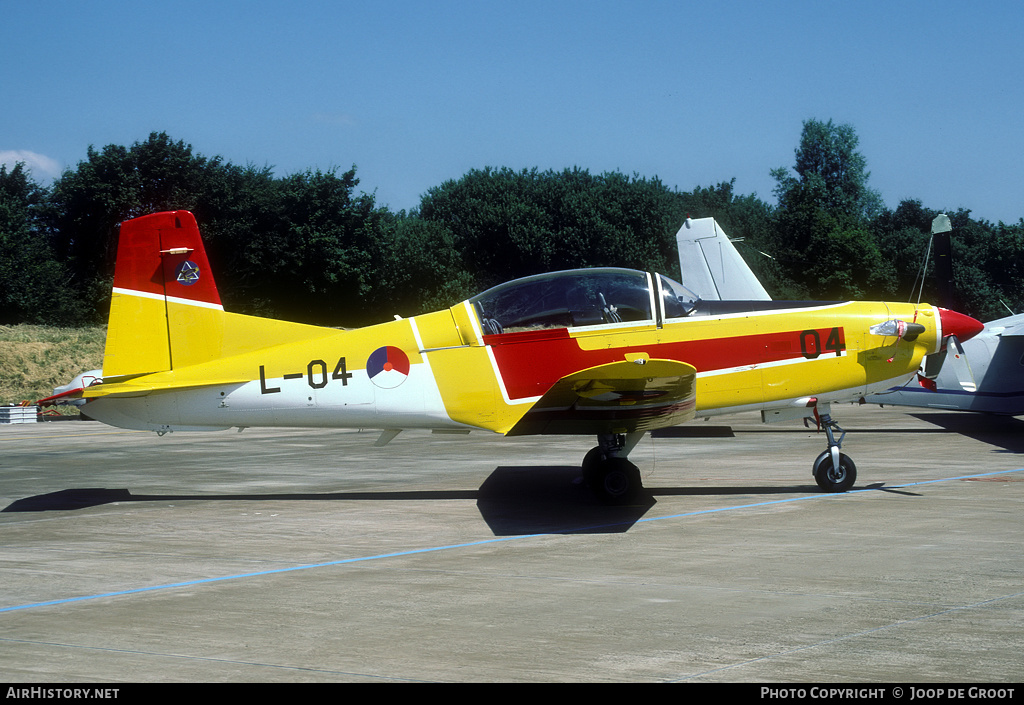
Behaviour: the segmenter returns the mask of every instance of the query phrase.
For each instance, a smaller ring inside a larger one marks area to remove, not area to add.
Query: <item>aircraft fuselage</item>
[[[779,303],[775,309],[650,321],[484,334],[473,308],[466,301],[448,310],[351,331],[324,329],[322,338],[306,339],[127,380],[124,395],[112,394],[118,385],[107,383],[95,389],[85,413],[117,426],[158,430],[263,426],[294,426],[457,429],[480,428],[508,434],[536,400],[561,378],[575,371],[625,359],[664,359],[684,361],[696,367],[696,415],[703,416],[792,405],[814,395],[821,403],[847,401],[900,384],[914,375],[924,355],[937,350],[937,309],[903,304],[864,303],[804,304]],[[915,319],[928,322],[928,332],[912,343],[870,334],[869,326],[893,318]]]

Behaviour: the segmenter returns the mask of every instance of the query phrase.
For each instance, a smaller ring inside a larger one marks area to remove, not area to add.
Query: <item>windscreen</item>
[[[663,275],[659,275],[664,319],[681,318],[690,315],[696,307],[699,297],[681,284]]]
[[[471,299],[486,333],[513,332],[534,329],[572,327],[653,320],[649,280],[646,273],[628,269],[601,268],[556,272],[520,279],[497,286]]]

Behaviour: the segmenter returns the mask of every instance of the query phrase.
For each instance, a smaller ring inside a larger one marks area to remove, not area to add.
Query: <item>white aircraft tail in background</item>
[[[711,217],[696,219],[687,218],[676,235],[682,280],[682,284],[705,300],[772,300],[768,294],[717,222]]]

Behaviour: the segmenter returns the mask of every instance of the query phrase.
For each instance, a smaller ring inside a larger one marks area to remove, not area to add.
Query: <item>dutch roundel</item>
[[[395,388],[404,382],[410,371],[410,363],[406,354],[399,348],[392,346],[384,346],[374,351],[368,358],[366,368],[368,376],[375,385],[382,388]]]

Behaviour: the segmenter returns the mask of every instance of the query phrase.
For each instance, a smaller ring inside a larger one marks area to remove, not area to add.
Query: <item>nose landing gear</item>
[[[846,433],[831,417],[827,412],[819,416],[819,421],[826,434],[828,442],[828,448],[815,459],[813,466],[812,473],[819,487],[825,492],[836,493],[846,492],[855,484],[857,472],[855,464],[850,457],[840,452],[842,441],[845,437]],[[834,437],[837,431],[841,434],[838,440]]]

